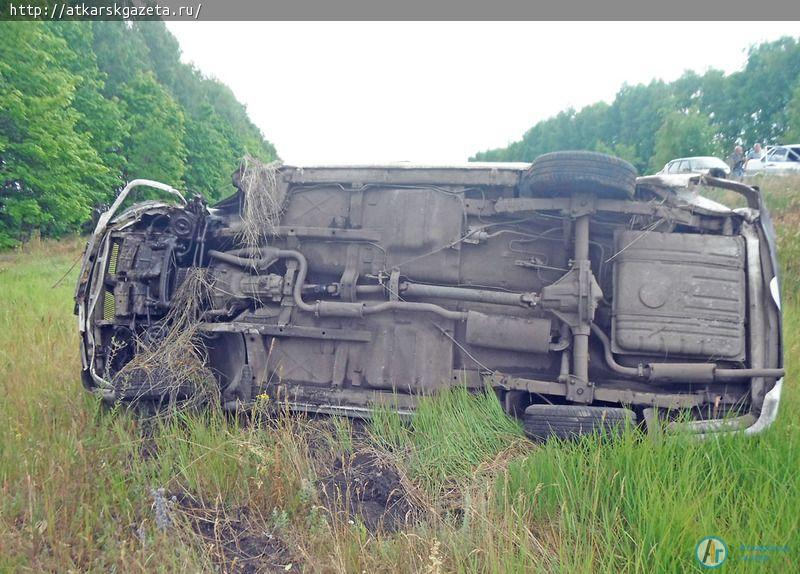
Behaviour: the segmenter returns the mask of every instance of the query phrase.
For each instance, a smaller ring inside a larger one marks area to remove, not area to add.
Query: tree
[[[153,72],[139,73],[134,79],[121,87],[119,96],[130,131],[123,144],[127,160],[125,176],[127,180],[138,178],[145,178],[158,180],[176,187],[182,186],[185,172],[186,149],[183,141],[185,136],[184,117],[183,111],[167,90],[157,82]]]
[[[153,72],[160,83],[168,88],[176,99],[183,104],[187,103],[181,96],[178,89],[180,72],[186,66],[180,62],[181,51],[178,41],[167,29],[164,21],[142,21],[134,24],[134,31],[146,47]]]
[[[72,105],[80,79],[59,64],[70,57],[67,43],[37,22],[24,22],[5,27],[0,39],[0,246],[5,247],[24,239],[37,228],[45,235],[55,236],[74,230],[88,218],[92,205],[101,199],[103,186],[108,183],[109,171],[91,145],[89,136],[76,128],[80,117]]]
[[[85,22],[55,22],[50,25],[51,30],[66,41],[70,49],[59,63],[78,78],[72,106],[78,114],[76,129],[88,136],[90,142],[105,166],[109,168],[108,179],[102,183],[107,199],[113,199],[115,189],[120,187],[126,163],[121,144],[127,136],[127,126],[116,97],[108,98],[103,96],[106,74],[100,71],[92,48],[94,38],[92,25]]]
[[[792,89],[800,75],[800,42],[792,38],[785,37],[773,42],[764,43],[752,48],[749,53],[747,64],[743,72],[732,76],[737,90],[734,101],[739,103],[740,136],[746,145],[759,141],[779,144],[787,127],[786,108],[792,95]]]
[[[654,154],[651,161],[650,168],[654,171],[661,169],[666,163],[677,157],[716,155],[719,151],[714,146],[713,141],[714,131],[707,115],[701,113],[695,108],[687,110],[678,110],[668,113],[655,135]]]
[[[530,161],[539,155],[552,151],[568,149],[577,150],[596,150],[606,145],[609,131],[609,105],[602,102],[584,108],[577,112],[572,107],[555,116],[537,124],[526,133],[520,142],[516,142],[505,148],[478,153],[471,159],[481,161]]]
[[[786,108],[786,125],[787,129],[784,135],[785,143],[793,143],[800,142],[800,77],[791,93],[791,98]]]
[[[228,87],[218,81],[211,79],[203,79],[204,90],[210,103],[226,124],[226,134],[237,158],[240,158],[247,153],[263,161],[268,162],[278,158],[275,147],[265,139],[260,129],[251,122],[243,105],[237,101],[234,95]]]
[[[664,82],[654,81],[648,85],[624,86],[617,94],[610,110],[610,124],[614,126],[608,143],[615,147],[622,145],[631,146],[635,151],[633,157],[628,158],[640,173],[644,173],[650,164],[655,144],[655,132],[663,122],[665,116],[674,105],[669,87]]]
[[[117,95],[122,87],[141,74],[152,70],[149,51],[138,29],[123,21],[92,22],[93,32],[93,52],[97,59],[98,66],[107,76],[104,94],[108,96]]]
[[[210,199],[218,199],[232,189],[230,175],[236,168],[241,157],[247,152],[265,161],[276,159],[277,155],[273,146],[264,140],[263,134],[249,119],[244,108],[227,88],[215,80],[206,79],[196,68],[180,61],[180,48],[178,42],[167,29],[163,22],[137,22],[135,28],[147,47],[154,72],[159,83],[167,87],[173,97],[183,109],[185,120],[185,131],[184,144],[187,151],[186,182],[188,189],[201,193]]]
[[[238,159],[234,151],[224,133],[225,128],[223,120],[207,102],[195,116],[187,119],[185,141],[187,152],[187,162],[186,183],[188,190],[201,193],[210,200],[220,200],[232,186],[231,175]]]
[[[55,236],[79,230],[97,204],[109,202],[125,180],[140,177],[156,179],[177,186],[185,185],[215,200],[231,189],[230,178],[245,150],[267,162],[277,157],[275,149],[248,117],[245,109],[226,86],[204,77],[196,68],[181,62],[178,43],[161,22],[110,22],[79,22],[18,23],[4,27],[0,40],[0,247],[11,246],[37,230],[44,235]]]
[[[797,89],[800,78],[800,40],[785,37],[775,41],[761,44],[750,49],[744,70],[728,75],[719,70],[709,70],[702,75],[689,71],[673,82],[654,81],[647,85],[622,86],[609,108],[602,103],[589,106],[577,113],[566,110],[531,127],[520,140],[505,147],[478,153],[470,159],[496,161],[530,161],[540,154],[557,149],[593,149],[620,156],[634,164],[640,172],[662,166],[665,157],[693,153],[721,154],[739,142],[748,146],[755,142],[778,143],[783,140],[800,138]],[[706,139],[689,142],[690,136]]]

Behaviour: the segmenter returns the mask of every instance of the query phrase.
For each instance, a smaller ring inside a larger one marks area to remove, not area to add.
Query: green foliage
[[[73,107],[79,115],[76,127],[78,131],[87,135],[92,146],[110,171],[108,181],[103,183],[103,190],[107,195],[107,200],[112,200],[114,189],[121,186],[126,159],[122,152],[123,142],[128,134],[128,126],[116,98],[107,98],[103,96],[107,74],[100,71],[92,46],[93,36],[91,26],[80,22],[58,22],[51,25],[52,31],[66,41],[70,49],[59,63],[78,78]]]
[[[786,112],[786,119],[787,131],[785,135],[787,143],[794,143],[800,141],[800,80],[799,78],[793,90],[791,99],[787,105]]]
[[[151,66],[159,82],[168,87],[174,92],[178,83],[183,68],[180,62],[180,48],[176,39],[171,35],[162,21],[155,21],[138,24],[135,29],[149,53]],[[176,92],[176,97],[181,98]]]
[[[563,149],[583,149],[613,153],[633,163],[641,173],[661,167],[668,159],[689,154],[727,154],[736,142],[748,147],[756,142],[775,144],[800,138],[800,41],[787,37],[750,48],[745,69],[728,75],[712,69],[702,75],[689,71],[673,82],[654,81],[647,85],[622,86],[611,105],[597,103],[577,111],[570,109],[538,123],[526,132],[520,140],[505,147],[478,153],[471,159],[481,161],[531,161],[540,154]],[[705,138],[681,143],[680,139],[686,137]]]
[[[800,42],[792,38],[783,38],[776,41],[762,44],[752,48],[745,69],[733,77],[739,92],[734,94],[733,101],[739,103],[738,116],[740,123],[739,135],[747,142],[763,140],[769,143],[779,143],[786,129],[786,107],[792,95],[792,89],[800,77]]]
[[[203,82],[208,100],[227,125],[225,132],[236,157],[239,158],[246,154],[250,155],[265,162],[277,159],[277,153],[273,145],[264,139],[260,131],[250,120],[246,112],[246,108],[239,104],[230,88],[213,79],[205,79]]]
[[[268,162],[278,158],[274,147],[266,140],[229,89],[217,81],[203,77],[197,69],[181,62],[178,43],[161,22],[4,22],[0,36],[0,248],[13,245],[35,232],[52,237],[76,230],[88,220],[92,207],[111,202],[126,180],[140,177],[159,180],[203,194],[212,201],[232,191],[230,176],[246,152]]]
[[[674,111],[667,114],[661,126],[656,133],[654,152],[650,166],[653,171],[657,171],[673,158],[680,157],[714,155],[722,150],[714,149],[713,138],[713,128],[707,116],[694,109],[684,111]]]
[[[369,424],[373,439],[403,459],[413,477],[428,490],[435,491],[444,487],[449,480],[467,477],[482,462],[490,459],[509,446],[514,440],[523,436],[520,425],[505,415],[500,403],[492,390],[488,389],[475,396],[463,387],[456,387],[421,400],[414,417],[407,427],[403,425],[398,414],[392,410],[379,409]]]
[[[92,146],[90,136],[77,127],[82,116],[73,107],[80,78],[63,67],[60,62],[71,57],[66,42],[48,31],[41,23],[30,23],[6,26],[0,37],[0,187],[0,247],[7,247],[29,236],[36,228],[46,235],[59,235],[74,229],[88,217],[92,204],[102,197],[104,188],[110,183],[110,172]]]
[[[108,77],[104,93],[108,95],[116,95],[121,87],[141,73],[152,71],[148,49],[137,28],[131,27],[125,22],[118,21],[92,22],[94,55],[96,55],[99,67]]]
[[[611,117],[611,125],[615,127],[610,140],[616,144],[622,143],[633,146],[634,155],[631,160],[640,172],[645,170],[653,153],[655,144],[655,131],[662,123],[666,114],[673,105],[668,88],[663,82],[653,82],[648,85],[624,86],[618,93],[614,102],[609,110]]]
[[[127,156],[126,179],[146,178],[158,180],[176,186],[181,185],[185,170],[186,149],[182,141],[185,135],[183,111],[163,86],[159,84],[152,73],[141,73],[122,87],[119,96],[131,131],[124,144]]]
[[[207,102],[194,116],[190,116],[186,122],[186,134],[184,140],[187,150],[187,171],[185,179],[188,188],[202,194],[211,199],[220,199],[224,194],[224,190],[231,185],[231,167],[237,160],[236,153],[225,134],[225,122]]]
[[[231,174],[239,158],[248,153],[268,162],[277,158],[274,147],[265,141],[261,132],[249,119],[244,108],[236,99],[229,89],[215,80],[204,78],[195,68],[181,63],[179,45],[162,22],[137,23],[136,29],[149,51],[154,71],[159,82],[168,88],[183,109],[185,116],[185,131],[184,142],[187,153],[185,183],[190,190],[201,193],[211,199],[220,199],[231,186]]]

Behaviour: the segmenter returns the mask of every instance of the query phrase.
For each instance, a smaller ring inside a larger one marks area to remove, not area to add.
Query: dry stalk
[[[137,353],[114,377],[115,389],[135,404],[147,397],[159,396],[164,397],[170,410],[186,408],[208,403],[217,397],[217,386],[215,377],[207,365],[204,346],[200,340],[199,328],[203,310],[208,308],[213,286],[205,269],[191,268],[173,297],[170,310],[157,330],[136,338]]]
[[[276,235],[281,217],[285,206],[286,194],[286,189],[278,184],[278,171],[282,164],[278,161],[265,164],[252,156],[246,155],[242,159],[239,171],[239,187],[243,195],[243,200],[241,210],[242,226],[240,234],[241,241],[248,247],[256,247],[263,244]]]

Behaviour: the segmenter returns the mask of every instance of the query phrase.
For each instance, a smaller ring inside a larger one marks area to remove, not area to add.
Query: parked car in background
[[[715,177],[727,177],[730,173],[730,167],[722,160],[716,157],[708,156],[700,156],[696,157],[679,158],[668,162],[658,174],[673,174],[692,173],[708,175]]]
[[[800,174],[800,144],[792,144],[771,147],[760,160],[749,160],[745,166],[745,176],[751,177],[761,175],[777,175]]]

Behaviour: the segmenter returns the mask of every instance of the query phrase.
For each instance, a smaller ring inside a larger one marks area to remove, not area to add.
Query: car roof
[[[671,163],[677,161],[687,160],[704,159],[713,159],[721,161],[724,161],[719,158],[715,156],[691,156],[689,157],[677,158],[670,161],[669,163]]]

